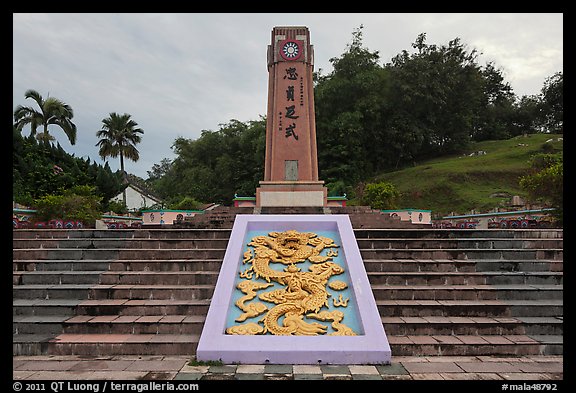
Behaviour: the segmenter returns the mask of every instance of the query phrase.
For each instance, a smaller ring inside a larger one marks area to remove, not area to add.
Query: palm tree
[[[14,112],[15,128],[21,132],[25,125],[31,124],[31,135],[35,135],[38,140],[42,140],[46,142],[56,139],[49,133],[48,126],[53,124],[58,126],[64,131],[73,146],[76,141],[76,126],[71,120],[73,117],[73,111],[71,107],[60,100],[56,98],[48,96],[45,100],[37,91],[30,89],[25,92],[25,98],[31,98],[38,104],[40,111],[33,108],[20,105],[17,106]],[[37,134],[37,127],[43,125],[43,132]]]
[[[144,133],[143,129],[137,128],[138,124],[133,120],[131,120],[131,115],[127,114],[120,115],[112,112],[109,117],[102,120],[103,125],[102,129],[96,132],[96,136],[101,140],[95,145],[99,147],[99,154],[102,159],[120,156],[120,162],[121,170],[124,182],[127,182],[127,177],[124,168],[124,157],[135,162],[139,160],[139,152],[136,148],[135,145],[141,142],[141,136],[139,135]],[[124,188],[123,195],[123,202],[126,207],[126,192]]]

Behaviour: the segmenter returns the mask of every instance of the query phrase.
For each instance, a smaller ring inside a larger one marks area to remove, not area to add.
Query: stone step
[[[509,277],[523,275],[528,280],[533,276],[539,276],[545,277],[547,273],[562,277],[563,261],[555,260],[540,260],[536,261],[516,260],[487,260],[483,261],[463,260],[418,260],[406,259],[400,260],[389,259],[385,260],[364,260],[364,265],[369,277],[388,277],[392,280],[402,274],[427,275],[428,279],[433,279],[434,275],[439,275],[447,278],[459,275],[495,277],[492,283],[496,284],[517,283],[506,281]],[[222,259],[176,259],[172,260],[127,260],[123,261],[115,260],[29,260],[13,261],[13,273],[18,275],[16,283],[23,279],[21,274],[34,272],[41,274],[46,274],[67,271],[71,278],[79,272],[93,275],[97,272],[109,272],[113,274],[129,272],[204,272],[208,274],[221,271]],[[32,284],[37,282],[22,282]]]
[[[85,239],[112,238],[135,239],[188,239],[193,238],[216,239],[228,239],[232,229],[173,229],[169,228],[155,229],[144,229],[119,229],[115,230],[103,229],[79,229],[73,230],[51,229],[19,229],[13,230],[13,239]],[[476,229],[472,230],[452,229],[412,229],[408,228],[398,229],[363,229],[355,228],[354,232],[357,239],[364,238],[384,239],[391,238],[408,238],[447,239],[481,239],[485,238],[496,239],[563,239],[563,229]]]
[[[160,260],[181,259],[223,259],[226,249],[221,248],[215,249],[199,249],[195,248],[177,249],[75,249],[56,248],[54,249],[13,249],[13,260],[72,260],[76,261],[81,260],[123,260],[146,259]]]
[[[152,284],[45,284],[18,285],[13,287],[13,299],[89,299],[93,300],[108,299],[152,300],[169,299],[210,299],[214,291],[215,284],[173,285],[156,283]],[[416,300],[525,300],[551,299],[558,300],[563,299],[563,287],[559,285],[534,284],[530,285],[400,285],[372,284],[372,289],[375,299]]]
[[[73,334],[200,334],[204,324],[205,316],[172,315],[143,316],[135,315],[122,316],[114,315],[90,316],[83,315],[74,317],[64,316],[13,316],[13,334],[39,334],[46,333],[60,334],[64,333]]]
[[[509,355],[513,356],[526,355],[563,355],[563,336],[490,335],[406,335],[404,336],[388,336],[393,356],[480,356],[491,355],[502,356]]]
[[[215,284],[217,276],[217,272],[122,272],[97,271],[76,271],[41,270],[37,271],[32,271],[18,272],[12,276],[20,278],[13,285],[45,285],[47,286],[59,284],[134,284],[176,284],[180,283],[185,285],[198,284]]]
[[[150,285],[108,285],[72,284],[66,285],[58,284],[56,285],[21,285],[13,287],[13,298],[18,299],[86,299],[95,300],[118,299],[142,300],[181,299],[210,299],[214,291],[214,285],[162,285],[158,284]]]
[[[104,271],[94,271],[89,270],[81,272],[73,271],[29,271],[19,272],[19,281],[13,285],[35,285],[76,284],[97,284],[101,283],[100,276],[106,272]]]
[[[65,270],[73,272],[96,271],[113,271],[117,272],[136,271],[177,272],[192,271],[200,271],[219,272],[222,263],[222,259],[191,259],[144,260],[140,259],[130,260],[75,260],[71,259],[65,260],[22,260],[13,262],[13,270],[26,272],[33,271],[60,271]]]
[[[75,315],[77,306],[84,300],[76,299],[13,299],[13,316],[66,316],[70,317]]]
[[[101,238],[97,239],[17,239],[13,240],[13,249],[76,249],[80,248],[91,249],[226,249],[228,243],[228,239],[181,238],[169,239],[134,239],[112,238]]]
[[[546,259],[557,260],[562,260],[563,256],[563,249],[502,249],[498,250],[488,249],[468,249],[460,248],[458,249],[360,249],[361,254],[363,259],[425,259],[458,259],[479,260],[488,259],[492,260],[497,259],[507,260],[509,259],[534,260]]]
[[[200,334],[205,320],[205,316],[170,315],[144,316],[132,315],[128,316],[108,315],[98,316],[13,316],[13,334],[59,334],[63,333],[76,334]],[[554,317],[498,317],[494,318],[484,317],[383,317],[382,322],[387,335],[490,335],[563,335],[563,319]]]
[[[172,355],[190,355],[194,353],[199,339],[198,335],[142,334],[62,334],[55,337],[49,335],[19,334],[13,336],[13,354],[29,356],[40,355],[63,355],[94,356],[94,354],[121,355],[155,355],[162,354],[167,356]]]
[[[364,259],[364,265],[367,273],[376,272],[454,272],[469,273],[478,271],[483,272],[561,272],[563,268],[563,260],[558,260],[544,259],[538,260],[510,259],[506,260],[500,259],[488,259],[484,260],[466,259]]]
[[[229,239],[199,238],[171,238],[167,239],[145,238],[32,238],[28,239],[13,239],[13,249],[58,248],[114,249],[119,248],[144,249],[202,248],[226,248]],[[525,238],[517,239],[481,238],[466,239],[392,238],[385,239],[367,238],[357,238],[357,243],[361,249],[492,249],[496,250],[503,249],[558,249],[563,248],[563,239],[529,239]]]
[[[559,285],[442,285],[438,286],[430,285],[413,285],[409,286],[405,285],[372,285],[372,291],[376,300],[394,299],[397,300],[476,300],[480,301],[485,300],[539,300],[549,299],[560,300],[563,298],[563,287]]]
[[[393,335],[397,336],[404,335],[469,335],[473,336],[480,335],[563,335],[563,319],[556,317],[497,317],[493,318],[487,317],[437,317],[381,317],[387,335]]]
[[[430,316],[449,317],[556,317],[563,316],[563,300],[518,300],[381,300],[377,299],[376,303],[381,317],[426,317]]]
[[[203,249],[193,248],[171,249],[152,249],[148,248],[134,249],[98,249],[60,248],[44,249],[13,249],[13,260],[46,260],[65,259],[82,260],[86,259],[101,260],[164,259],[182,259],[186,258],[197,259],[202,258],[206,259],[223,258],[226,248]],[[467,259],[480,260],[487,259],[491,260],[498,259],[506,260],[510,259],[533,260],[549,259],[554,260],[563,260],[563,249],[503,249],[499,250],[483,249],[359,249],[363,259],[442,259]]]
[[[161,353],[165,355],[194,355],[200,335],[145,334],[62,334],[55,337],[39,335],[13,335],[13,352],[22,355],[94,355],[94,353],[104,353],[108,355],[152,355]],[[563,336],[493,335],[472,336],[462,335],[413,335],[399,336],[389,335],[388,339],[394,356],[447,356],[510,355],[562,355]]]
[[[459,317],[556,317],[563,315],[563,300],[413,300],[378,300],[376,302],[381,317],[421,317],[426,316]],[[181,299],[177,300],[169,299],[146,300],[136,299],[106,299],[92,300],[70,299],[13,299],[13,315],[90,315],[94,316],[103,315],[207,315],[210,299]]]
[[[151,284],[174,285],[216,284],[219,272],[217,270],[211,271],[94,271],[87,270],[78,271],[40,270],[36,271],[25,271],[15,272],[13,285],[26,285],[43,284],[47,285],[64,284],[107,284],[111,285],[122,284]],[[418,271],[416,272],[368,272],[368,278],[371,284],[380,285],[461,285],[539,284],[563,285],[563,272],[452,272]]]
[[[495,271],[479,272],[458,272],[415,271],[417,272],[368,272],[367,275],[370,283],[376,285],[496,285],[507,284],[511,285],[518,284],[538,284],[563,285],[563,272],[499,272]]]
[[[476,261],[476,270],[480,272],[494,271],[509,272],[563,272],[563,259],[553,260],[512,260],[514,259],[506,260],[499,259],[501,260],[480,260]]]
[[[206,299],[181,299],[177,300],[167,299],[148,300],[130,299],[105,299],[93,300],[71,299],[13,299],[13,315],[28,316],[32,315],[65,316],[88,315],[92,316],[111,315],[138,315],[142,316],[153,315],[187,315],[191,316],[206,315],[208,311],[210,300]]]
[[[524,239],[509,239],[487,238],[461,239],[437,239],[421,238],[417,239],[403,238],[390,238],[386,239],[366,238],[357,238],[357,243],[360,249],[464,249],[492,249],[496,250],[505,249],[559,249],[563,248],[563,239]]]
[[[118,229],[114,230],[104,229],[80,229],[74,230],[52,229],[21,229],[13,230],[13,239],[97,239],[101,238],[105,239],[109,238],[130,239],[229,239],[231,229],[189,229],[185,230],[164,228],[160,229],[144,229]]]
[[[390,238],[403,238],[450,239],[479,239],[483,238],[496,239],[520,239],[524,238],[531,239],[563,239],[563,229],[475,229],[471,230],[453,229],[384,229],[380,228],[372,229],[364,229],[354,228],[354,232],[357,239],[362,238],[385,239]]]
[[[13,334],[50,334],[54,335],[63,333],[64,322],[72,317],[68,315],[14,315],[12,318]]]
[[[472,273],[479,272],[528,273],[563,272],[563,260],[491,260],[407,259],[364,259],[365,270],[369,273],[379,272],[384,273],[416,272],[425,273],[429,272],[446,273]],[[71,259],[51,260],[13,260],[13,272],[44,271],[68,271],[72,272],[83,271],[163,271],[167,272],[188,271],[212,271],[219,272],[223,259],[185,259],[181,259],[149,260],[144,259],[124,260],[96,260],[92,259],[76,260]]]
[[[216,285],[219,273],[216,269],[215,271],[126,271],[112,271],[103,273],[100,277],[100,284],[107,284],[112,285],[121,284],[132,285],[136,284],[143,285],[152,285],[156,284],[167,285],[194,285],[203,284]]]

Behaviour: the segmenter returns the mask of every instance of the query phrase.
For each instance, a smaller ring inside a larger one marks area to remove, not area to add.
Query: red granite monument
[[[271,43],[268,47],[268,63],[269,79],[266,136],[265,170],[264,177],[256,191],[256,207],[327,206],[327,191],[323,181],[318,180],[318,170],[313,85],[312,81],[313,63],[313,48],[310,42],[310,33],[306,26],[273,27]]]

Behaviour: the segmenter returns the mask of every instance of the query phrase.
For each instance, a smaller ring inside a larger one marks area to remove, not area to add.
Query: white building
[[[126,189],[126,203],[128,211],[135,211],[141,209],[145,207],[149,208],[158,205],[162,205],[162,200],[159,198],[150,194],[140,187],[130,182]],[[123,202],[123,192],[119,193],[119,194],[112,198],[113,201]]]

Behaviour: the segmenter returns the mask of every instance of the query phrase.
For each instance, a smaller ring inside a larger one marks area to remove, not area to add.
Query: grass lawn
[[[486,211],[496,207],[501,207],[508,203],[513,195],[526,196],[518,184],[520,177],[528,173],[530,157],[535,154],[542,153],[547,140],[554,139],[548,143],[556,152],[563,150],[563,141],[556,141],[562,134],[533,134],[525,137],[519,136],[507,140],[487,141],[472,144],[467,151],[458,155],[447,156],[427,161],[415,166],[377,176],[373,181],[388,181],[395,185],[401,194],[398,208],[408,208],[432,210],[433,216],[446,215],[450,213],[464,214],[473,209],[477,211]],[[469,156],[469,153],[485,151],[485,155]]]

